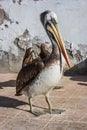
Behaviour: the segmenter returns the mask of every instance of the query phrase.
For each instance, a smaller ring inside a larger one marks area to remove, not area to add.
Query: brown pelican
[[[26,53],[31,57],[27,57],[27,55],[25,54],[22,66],[22,68],[19,73],[17,77],[16,84],[16,94],[22,93],[23,94],[28,96],[28,100],[30,105],[30,110],[33,114],[32,102],[32,98],[35,96],[40,95],[44,95],[46,99],[47,105],[48,103],[49,113],[52,113],[52,109],[51,104],[48,97],[49,97],[49,94],[53,88],[57,85],[59,80],[60,80],[62,73],[63,68],[62,61],[62,55],[61,57],[62,53],[68,65],[69,68],[70,66],[70,64],[68,56],[65,49],[64,44],[59,31],[58,26],[57,17],[55,13],[51,11],[44,11],[40,16],[41,21],[51,41],[52,45],[52,50],[51,54],[47,54],[47,57],[43,52],[45,51],[42,51],[43,55],[42,57],[42,53],[40,56],[35,55],[34,51],[33,51],[31,47]],[[33,55],[33,53],[35,58],[32,59]],[[26,61],[27,58],[27,63]]]

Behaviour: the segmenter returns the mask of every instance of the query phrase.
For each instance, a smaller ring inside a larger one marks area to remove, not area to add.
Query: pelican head
[[[57,16],[53,11],[50,11],[48,10],[46,11],[42,13],[41,12],[40,19],[46,31],[49,36],[49,37],[51,40],[52,42],[52,38],[60,48],[66,61],[69,68],[71,67],[69,59],[65,48],[63,40],[59,31],[58,23]]]

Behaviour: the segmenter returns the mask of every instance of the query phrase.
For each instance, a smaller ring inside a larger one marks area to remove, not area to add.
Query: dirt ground
[[[5,74],[0,74],[0,130],[87,130],[87,76],[83,76],[67,77],[64,76],[61,80],[59,84],[60,89],[54,89],[50,95],[50,99],[52,104],[53,109],[58,110],[62,113],[61,114],[56,112],[57,113],[50,114],[46,111],[42,114],[40,116],[36,116],[30,113],[29,110],[30,109],[28,104],[27,97],[23,96],[15,96],[15,81],[17,74],[11,74],[9,73]],[[38,96],[33,99],[34,110],[43,112],[42,111],[47,109],[47,104],[46,104],[44,96]]]

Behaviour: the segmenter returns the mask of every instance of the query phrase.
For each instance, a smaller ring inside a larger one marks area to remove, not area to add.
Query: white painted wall
[[[1,40],[0,41],[0,47],[4,48],[3,49],[8,51],[8,50],[13,48],[12,46],[12,42],[14,39],[14,38],[23,33],[26,28],[29,30],[33,38],[35,36],[39,36],[42,38],[47,41],[48,39],[47,35],[44,30],[42,25],[41,25],[39,17],[41,12],[45,11],[46,10],[50,10],[54,11],[57,15],[58,17],[58,21],[61,33],[62,33],[63,37],[63,39],[73,43],[75,45],[80,43],[85,44],[87,44],[87,0],[40,0],[36,2],[33,0],[23,0],[22,4],[20,6],[16,1],[15,5],[12,1],[13,0],[1,0],[0,3],[1,6],[0,7],[5,9],[9,16],[13,21],[13,22],[11,25],[9,22],[5,21],[5,23],[2,25],[0,27],[0,39],[3,39]],[[7,24],[8,24],[9,28],[5,29],[4,24]],[[19,23],[18,25],[14,22],[18,21]],[[13,50],[14,52],[15,50],[15,46]],[[3,31],[2,29],[3,27]]]

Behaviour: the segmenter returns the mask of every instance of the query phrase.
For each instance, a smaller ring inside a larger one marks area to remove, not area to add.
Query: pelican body
[[[45,11],[40,15],[40,19],[51,41],[52,45],[52,53],[51,51],[50,55],[44,56],[44,58],[43,59],[41,55],[36,56],[31,62],[26,65],[23,66],[23,64],[22,64],[22,68],[19,73],[17,77],[16,84],[16,94],[21,93],[27,96],[29,101],[30,106],[30,110],[33,114],[32,103],[32,98],[35,96],[40,95],[44,95],[46,99],[47,105],[48,103],[49,112],[52,113],[52,109],[51,104],[48,97],[49,93],[58,83],[62,75],[63,66],[62,63],[62,54],[63,54],[66,61],[69,67],[70,67],[70,63],[65,49],[63,41],[59,32],[57,20],[57,17],[55,13],[51,11]],[[25,62],[25,61],[26,60],[22,61]]]

